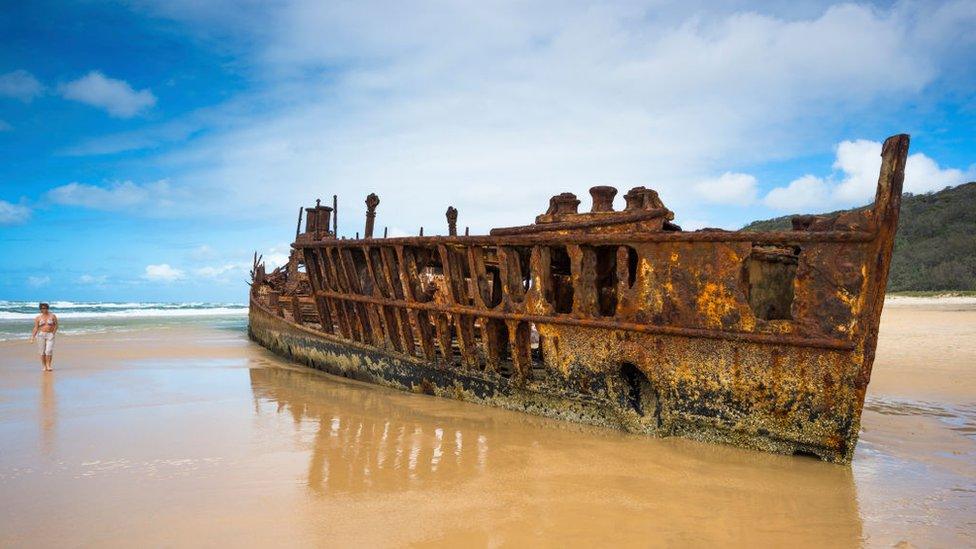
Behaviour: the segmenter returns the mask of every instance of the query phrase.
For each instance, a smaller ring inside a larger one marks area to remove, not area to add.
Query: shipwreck
[[[755,232],[708,229],[683,232],[655,191],[641,186],[628,190],[623,211],[614,211],[614,187],[593,186],[591,210],[579,212],[580,201],[571,192],[553,196],[546,211],[530,225],[492,229],[488,235],[457,234],[457,209],[447,209],[447,235],[386,238],[373,235],[379,197],[367,196],[363,237],[339,238],[336,203],[302,208],[289,262],[270,273],[256,254],[250,291],[249,334],[254,341],[285,357],[331,373],[400,389],[658,436],[680,436],[780,453],[813,455],[827,461],[846,463],[852,459],[873,362],[898,215],[910,137],[898,134],[885,140],[875,201],[870,207],[833,216],[796,215],[791,231]]]

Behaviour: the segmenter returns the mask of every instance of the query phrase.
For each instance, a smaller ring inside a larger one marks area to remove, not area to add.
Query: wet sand
[[[13,341],[0,344],[0,546],[159,545],[499,546],[543,545],[706,546],[716,545],[961,547],[976,545],[976,304],[894,301],[887,306],[857,454],[850,467],[676,439],[652,439],[420,395],[405,394],[293,367],[248,341],[242,332],[223,329],[151,329],[116,335],[64,336],[58,342],[54,374],[39,373],[31,344]]]

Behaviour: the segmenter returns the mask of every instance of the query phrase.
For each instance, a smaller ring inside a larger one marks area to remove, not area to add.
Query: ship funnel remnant
[[[609,186],[595,186],[590,189],[590,193],[592,198],[592,213],[603,212],[613,212],[613,200],[617,193],[617,189]]]
[[[457,235],[457,209],[447,209],[448,235],[373,239],[377,195],[368,195],[364,238],[338,238],[335,205],[305,208],[305,229],[299,228],[288,264],[269,273],[256,255],[252,272],[249,333],[254,340],[283,355],[328,372],[392,387],[659,436],[680,436],[788,454],[814,455],[828,461],[849,463],[855,447],[866,390],[870,377],[899,209],[909,137],[898,134],[885,141],[874,206],[834,216],[795,216],[791,231],[755,232],[715,230],[682,231],[656,191],[639,186],[624,193],[624,210],[614,210],[615,187],[593,186],[590,211],[580,212],[580,200],[572,193],[555,194],[533,224],[492,229],[488,235]]]
[[[316,240],[326,236],[334,236],[334,233],[329,231],[329,226],[330,216],[333,211],[333,208],[321,205],[321,201],[317,199],[314,207],[305,208],[306,217],[304,234]]]

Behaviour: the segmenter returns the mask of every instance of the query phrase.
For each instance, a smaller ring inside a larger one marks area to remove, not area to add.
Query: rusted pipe
[[[364,238],[372,238],[376,213],[376,208],[380,201],[378,197],[375,193],[370,193],[366,198],[365,203],[367,207],[365,228],[364,233]]]
[[[297,240],[300,234],[302,217],[303,210],[304,208],[303,207],[299,207],[298,216],[298,220],[296,228],[296,232],[295,239]]]
[[[446,216],[448,224],[448,232],[450,236],[457,236],[457,223],[458,211],[453,206],[449,206],[446,212]]]

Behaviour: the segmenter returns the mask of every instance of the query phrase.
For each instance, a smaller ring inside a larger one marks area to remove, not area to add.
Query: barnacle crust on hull
[[[336,205],[302,208],[289,263],[269,273],[255,254],[250,299],[249,335],[263,346],[314,368],[391,387],[658,436],[680,436],[781,453],[814,455],[828,461],[849,463],[856,444],[862,407],[871,371],[900,202],[909,137],[898,134],[885,141],[875,203],[871,207],[836,217],[796,216],[791,232],[752,232],[716,230],[682,231],[655,191],[637,186],[624,195],[625,210],[613,211],[614,187],[593,187],[591,211],[579,212],[580,199],[570,193],[556,194],[532,225],[492,229],[489,235],[457,235],[458,210],[447,209],[447,236],[372,237],[379,197],[368,196],[364,239],[337,238]]]

